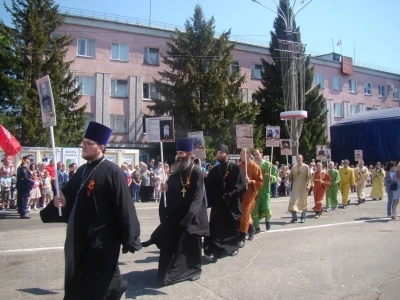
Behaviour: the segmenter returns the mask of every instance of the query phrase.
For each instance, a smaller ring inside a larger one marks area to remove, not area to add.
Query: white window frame
[[[144,100],[152,101],[155,99],[160,99],[160,93],[156,90],[155,83],[148,82],[144,82],[143,84],[142,95],[143,93],[142,98]],[[145,85],[148,85],[148,93],[150,94],[146,95],[145,94]]]
[[[113,133],[120,134],[127,134],[128,132],[128,120],[126,115],[110,114],[110,126],[112,130]],[[123,122],[125,127],[123,131],[115,130],[120,126],[116,126],[116,122]]]
[[[354,114],[358,113],[358,106],[356,105],[350,105],[350,115],[354,115]],[[354,110],[355,107],[355,112]]]
[[[355,80],[351,80],[350,78],[349,83],[349,92],[352,93],[358,93],[357,88],[357,81]]]
[[[96,56],[96,40],[90,39],[81,38],[77,38],[77,56],[86,57],[90,57],[95,58]],[[85,49],[84,54],[80,54],[80,41],[85,41]],[[88,43],[94,43],[92,44],[94,51],[93,49],[93,53],[88,53]]]
[[[333,77],[332,80],[332,89],[337,90],[342,90],[342,86],[341,79],[340,77]]]
[[[372,95],[372,84],[368,82],[364,82],[364,94],[367,95]]]
[[[399,88],[394,88],[393,91],[393,100],[400,100],[400,93]]]
[[[125,44],[116,43],[112,43],[111,46],[111,58],[112,60],[125,61],[129,61],[129,45]],[[117,57],[113,57],[113,46],[116,47],[118,47],[118,53]],[[122,58],[121,55],[121,49],[124,49],[122,48],[126,48],[126,59]]]
[[[88,126],[91,121],[95,121],[94,116],[94,114],[92,113],[84,113],[85,121],[84,130],[86,130]]]
[[[261,80],[262,78],[263,66],[260,64],[252,64],[251,67],[251,78],[253,79],[257,79]],[[256,72],[257,70],[257,74]]]
[[[379,97],[386,97],[387,95],[386,86],[384,85],[378,85],[378,93]]]
[[[111,82],[111,94],[109,94],[113,97],[120,97],[124,98],[128,97],[128,81],[126,80],[116,79],[112,79]],[[124,95],[119,95],[119,89],[122,90],[123,90],[123,86],[125,86],[126,93],[122,94]]]
[[[320,89],[325,88],[325,79],[323,74],[315,74],[314,79],[315,83],[315,87],[316,86],[320,85]]]
[[[334,103],[334,117],[343,117],[343,107],[342,103]],[[340,107],[340,115],[337,113],[336,108],[336,107]]]
[[[159,65],[160,57],[160,53],[158,48],[144,47],[144,51],[143,62],[144,64],[153,65]],[[157,52],[157,62],[154,62],[154,63],[150,60],[150,56],[149,56],[151,51],[155,52],[155,49]]]
[[[240,74],[240,65],[239,61],[233,61],[230,65],[230,74],[232,74],[237,71],[239,72],[239,76]]]
[[[81,95],[85,95],[94,96],[95,94],[95,77],[93,76],[82,76],[78,75],[77,78],[76,83],[78,87],[81,83],[81,85],[78,93]],[[92,85],[92,93],[87,93],[89,92],[85,89],[89,84]],[[91,82],[86,82],[90,80]]]

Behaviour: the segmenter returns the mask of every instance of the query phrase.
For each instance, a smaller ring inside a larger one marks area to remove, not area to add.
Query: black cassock
[[[217,257],[238,250],[238,241],[240,218],[242,213],[241,208],[241,203],[243,195],[245,191],[245,178],[238,165],[231,162],[217,165],[211,169],[205,181],[208,204],[211,209],[209,226],[210,228],[210,236],[204,239],[204,252],[207,256],[212,254]],[[225,199],[222,198],[225,193]]]
[[[134,252],[141,249],[140,232],[140,227],[136,212],[125,177],[122,170],[112,162],[103,158],[94,162],[81,166],[76,173],[61,190],[66,199],[66,207],[62,209],[62,217],[58,217],[58,209],[54,206],[53,201],[40,213],[43,222],[64,222],[68,223],[65,247],[65,299],[78,300],[117,299],[126,288],[126,282],[122,281],[118,266],[118,261],[121,245],[123,246],[123,252]]]
[[[207,212],[207,202],[204,196],[204,176],[200,169],[192,164],[185,172],[173,174],[167,179],[168,190],[166,193],[167,207],[164,206],[164,194],[161,199],[159,209],[160,224],[156,229],[151,236],[151,241],[156,244],[160,250],[160,254],[158,270],[158,279],[161,281],[168,281],[177,282],[186,280],[196,275],[201,275],[201,264],[202,248],[201,237],[209,235],[208,219]],[[182,192],[184,183],[186,191],[184,197]],[[190,182],[189,187],[186,183],[190,173]]]

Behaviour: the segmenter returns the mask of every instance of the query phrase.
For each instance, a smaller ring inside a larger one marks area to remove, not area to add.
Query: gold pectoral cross
[[[184,198],[185,196],[186,190],[184,186],[182,190],[181,189],[182,195]]]

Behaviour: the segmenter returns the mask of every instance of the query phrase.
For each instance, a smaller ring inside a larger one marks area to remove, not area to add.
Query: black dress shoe
[[[254,226],[250,225],[249,230],[248,240],[253,240],[254,238],[255,232],[256,234],[256,228],[255,230]]]
[[[289,222],[292,223],[298,222],[297,221],[297,219],[293,219]]]
[[[236,250],[231,252],[228,254],[231,256],[236,256],[238,254],[238,250]]]
[[[216,263],[218,259],[214,254],[209,254],[211,255],[205,255],[205,258],[211,262]]]
[[[261,232],[259,227],[255,228],[255,234],[259,234]]]
[[[175,283],[171,280],[169,279],[165,279],[160,281],[161,285],[167,286],[168,285],[172,285]]]
[[[31,219],[31,217],[26,215],[22,216],[21,215],[21,219]]]
[[[267,231],[271,229],[271,227],[270,222],[266,222],[266,229]]]
[[[195,275],[191,277],[190,276],[189,281],[195,281],[200,279],[200,275]]]
[[[240,240],[239,243],[238,247],[240,248],[244,248],[245,244],[245,240]]]

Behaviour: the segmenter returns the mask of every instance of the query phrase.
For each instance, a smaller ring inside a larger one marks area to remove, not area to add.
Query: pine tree
[[[170,67],[171,71],[166,70],[159,73],[164,78],[154,83],[161,96],[161,99],[155,99],[155,105],[148,107],[158,115],[168,114],[174,117],[176,137],[186,137],[187,132],[196,131],[203,131],[205,138],[207,157],[211,159],[215,158],[216,147],[221,143],[227,144],[233,154],[236,149],[235,132],[236,124],[252,123],[257,112],[256,106],[252,103],[244,103],[240,96],[240,88],[246,78],[237,72],[230,73],[230,66],[232,62],[232,52],[235,45],[229,42],[230,30],[221,34],[219,38],[215,37],[214,17],[207,21],[204,16],[201,6],[196,5],[193,17],[187,20],[185,24],[185,32],[177,30],[176,37],[171,37],[172,42],[168,42],[166,54],[162,56],[164,63]]]
[[[279,40],[287,40],[286,30],[286,26],[283,19],[278,15],[274,21],[274,31],[271,31],[270,51],[273,63],[262,60],[263,67],[262,86],[255,95],[256,100],[261,102],[261,111],[256,121],[257,125],[262,126],[270,125],[285,128],[284,122],[280,121],[279,114],[285,110],[284,106],[281,69],[281,57],[279,49]],[[305,64],[305,109],[308,113],[308,118],[304,120],[304,123],[300,140],[299,153],[303,154],[305,160],[309,160],[315,156],[315,150],[317,145],[323,145],[327,143],[326,130],[326,119],[325,100],[317,87],[312,88],[313,77],[314,69],[309,67],[311,57],[307,57]],[[292,13],[287,0],[280,0],[278,11],[283,12],[287,15]],[[300,29],[293,19],[293,27],[296,33],[292,36],[292,41],[301,43],[301,38]],[[288,138],[288,133],[281,129],[281,138]],[[281,158],[276,154],[277,159]]]
[[[24,146],[50,146],[49,129],[42,129],[40,106],[36,84],[36,80],[46,75],[50,76],[57,120],[57,124],[54,128],[55,141],[57,146],[68,146],[77,145],[83,133],[84,121],[83,114],[85,107],[76,108],[79,98],[78,93],[79,89],[76,85],[76,80],[69,72],[70,62],[64,62],[67,49],[73,39],[69,36],[53,36],[54,31],[63,24],[64,16],[59,14],[58,7],[53,0],[11,0],[11,7],[4,4],[6,11],[11,14],[13,29],[0,23],[0,32],[10,43],[11,48],[18,59],[18,65],[14,67],[17,71],[21,79],[21,87],[13,99],[7,99],[8,104],[17,112],[15,119],[18,127],[17,137]],[[11,77],[3,74],[1,76]]]

